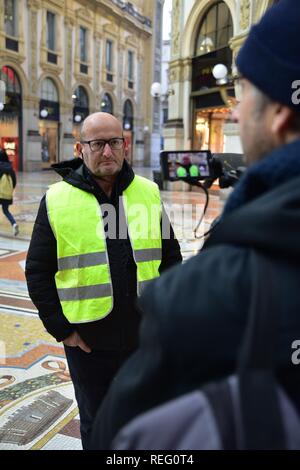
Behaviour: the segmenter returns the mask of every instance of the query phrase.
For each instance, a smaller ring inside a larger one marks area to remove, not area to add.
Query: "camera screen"
[[[208,151],[187,151],[161,152],[161,162],[165,179],[172,181],[188,178],[191,178],[199,180],[211,177],[210,165],[211,159],[211,153]]]

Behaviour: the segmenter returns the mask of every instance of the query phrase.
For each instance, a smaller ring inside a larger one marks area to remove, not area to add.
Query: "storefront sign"
[[[1,142],[1,147],[6,150],[9,160],[12,164],[14,170],[18,172],[19,160],[18,149],[19,139],[16,137],[2,137]]]
[[[43,119],[53,121],[58,121],[60,120],[59,107],[59,103],[57,102],[45,100],[40,99],[40,106],[39,111],[40,119]],[[47,115],[43,117],[41,114],[42,109],[47,111]]]
[[[208,53],[194,58],[192,64],[192,92],[193,92],[216,87],[216,79],[213,77],[212,72],[213,68],[216,64],[221,63],[227,66],[228,70],[231,70],[232,62],[232,52],[230,48],[226,47],[213,52]]]

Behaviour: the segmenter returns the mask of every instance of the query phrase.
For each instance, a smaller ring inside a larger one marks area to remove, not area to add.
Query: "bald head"
[[[80,140],[76,143],[76,147],[79,157],[82,158],[85,164],[96,178],[109,178],[113,182],[116,176],[121,170],[124,160],[127,147],[126,143],[123,137],[122,125],[117,118],[108,113],[98,112],[90,115],[85,119],[82,126]],[[99,142],[103,145],[100,144],[99,149],[95,148],[95,142]],[[91,148],[91,141],[93,144]]]
[[[81,140],[90,140],[89,132],[93,129],[100,129],[105,131],[105,129],[111,127],[117,131],[118,135],[115,136],[122,137],[123,132],[122,131],[122,126],[119,120],[114,116],[108,113],[102,112],[97,112],[88,116],[83,122],[80,135]]]

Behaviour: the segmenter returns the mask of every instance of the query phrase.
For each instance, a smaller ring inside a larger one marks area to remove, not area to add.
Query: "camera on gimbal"
[[[221,189],[230,187],[235,185],[246,169],[242,154],[223,153],[221,154],[213,154],[208,150],[203,150],[199,151],[161,151],[160,156],[162,175],[163,179],[172,182],[181,180],[189,184],[199,187],[204,191],[206,198],[203,214],[194,230],[195,238],[201,238],[206,236],[211,232],[218,222],[219,217],[213,222],[209,231],[199,237],[197,231],[205,215],[209,202],[209,194],[208,190],[217,178],[219,181],[219,186]]]
[[[169,181],[176,181],[181,180],[193,185],[194,184],[198,186],[200,182],[206,188],[210,188],[215,180],[219,179],[219,184],[220,188],[227,188],[235,185],[245,170],[245,168],[242,154],[225,153],[213,154],[208,150],[203,150],[199,151],[161,151],[160,156],[163,179]]]

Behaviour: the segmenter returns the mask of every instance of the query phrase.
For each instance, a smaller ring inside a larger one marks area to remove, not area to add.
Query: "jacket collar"
[[[88,192],[93,192],[93,186],[96,187],[97,186],[93,179],[93,177],[91,173],[83,162],[81,158],[76,158],[71,160],[52,165],[52,167],[63,179],[65,181],[72,185]],[[120,172],[117,177],[115,185],[114,192],[117,195],[119,195],[130,185],[134,178],[134,173],[132,169],[125,159],[122,168]]]
[[[300,175],[300,138],[291,143],[278,148],[263,159],[250,167],[243,176],[228,200],[223,211],[222,217],[248,202],[258,197],[267,191],[287,181]]]

